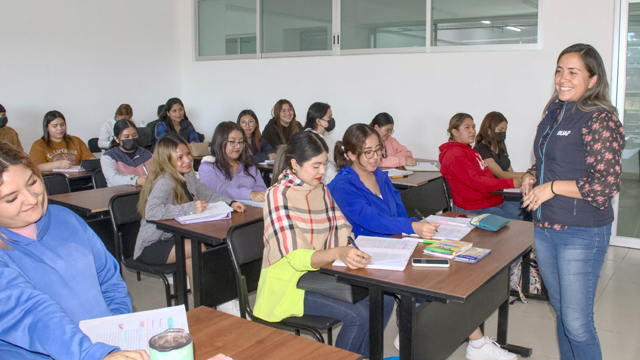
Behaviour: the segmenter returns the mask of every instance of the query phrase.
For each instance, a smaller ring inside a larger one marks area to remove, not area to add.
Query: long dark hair
[[[618,114],[616,107],[612,105],[609,94],[609,85],[603,60],[597,50],[592,45],[578,43],[570,46],[563,50],[558,57],[556,65],[564,55],[571,53],[576,53],[580,55],[585,67],[589,74],[589,78],[593,78],[597,74],[597,79],[596,84],[585,92],[577,102],[577,106],[580,110],[585,112],[592,111],[598,108],[602,108],[606,109],[617,116]],[[550,104],[559,99],[557,90],[554,86],[554,92],[544,109],[543,114],[543,118]]]
[[[505,141],[499,141],[496,139],[495,130],[502,122],[508,122],[506,118],[502,113],[494,111],[487,114],[484,118],[482,122],[475,141],[476,144],[483,143],[489,147],[494,153],[498,153],[500,150],[507,151]]]
[[[322,119],[327,113],[330,108],[330,105],[326,103],[316,102],[309,107],[306,117],[306,122],[303,129],[310,129],[315,130],[318,125],[316,122],[316,119]]]
[[[114,139],[118,138],[119,139],[120,134],[125,130],[129,128],[135,128],[137,133],[137,127],[135,123],[131,120],[126,119],[122,119],[120,120],[119,120],[115,123],[113,131],[114,131],[114,135],[112,140],[110,144],[110,149],[119,146],[119,143]]]
[[[379,134],[372,126],[360,123],[349,126],[344,135],[342,141],[337,141],[334,150],[334,160],[338,169],[341,169],[346,166],[351,166],[353,163],[346,153],[350,152],[356,155],[357,162],[364,149],[366,141],[369,136],[374,135],[378,138],[380,147],[384,145]]]
[[[170,132],[179,133],[180,128],[175,129],[171,120],[169,116],[169,113],[175,104],[180,104],[184,110],[184,114],[183,119],[189,120],[187,116],[186,109],[182,101],[178,98],[170,98],[167,102],[160,118],[160,121],[164,123],[168,133]]]
[[[322,137],[316,133],[307,131],[303,131],[294,134],[286,145],[280,145],[277,150],[272,181],[272,185],[277,183],[279,176],[286,170],[291,168],[291,160],[295,159],[297,163],[301,166],[308,161],[324,152],[328,153],[328,146]]]
[[[282,125],[280,122],[280,115],[282,108],[284,104],[288,104],[293,110],[294,114],[291,122],[289,126],[291,127],[291,136],[300,131],[300,126],[296,119],[296,114],[295,109],[290,101],[285,99],[280,99],[274,106],[272,113],[273,118],[275,123],[274,124],[278,133],[279,138],[284,145],[289,140],[285,138]]]
[[[240,119],[245,116],[248,115],[252,117],[256,123],[256,127],[251,135],[252,139],[251,140],[251,148],[259,151],[259,145],[261,137],[261,133],[259,127],[260,127],[257,115],[256,116],[255,112],[249,109],[245,109],[239,113],[236,123],[240,126]],[[244,133],[244,130],[241,131]]]
[[[51,147],[51,139],[48,130],[48,125],[53,121],[58,118],[64,119],[65,124],[65,133],[63,136],[63,140],[68,148],[71,141],[70,135],[69,137],[66,125],[66,120],[63,114],[57,110],[53,110],[46,113],[43,119],[43,135],[41,138],[45,143],[47,147]]]
[[[385,112],[383,112],[378,114],[374,117],[370,123],[370,126],[373,127],[376,125],[380,128],[381,128],[387,125],[392,124],[393,126],[394,122],[393,117],[389,114]]]
[[[231,166],[227,158],[226,149],[228,136],[232,131],[237,130],[242,134],[242,140],[245,145],[242,149],[238,161],[244,165],[244,173],[255,179],[253,175],[249,172],[249,168],[255,165],[254,160],[247,147],[246,136],[242,128],[237,124],[231,121],[227,121],[219,124],[215,130],[210,143],[210,153],[215,156],[216,159],[214,164],[224,175],[226,179],[230,180],[232,179]]]

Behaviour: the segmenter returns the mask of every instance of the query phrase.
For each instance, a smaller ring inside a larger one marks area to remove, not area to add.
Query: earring
[[[297,170],[294,168],[293,167],[291,171],[294,175],[297,174]]]

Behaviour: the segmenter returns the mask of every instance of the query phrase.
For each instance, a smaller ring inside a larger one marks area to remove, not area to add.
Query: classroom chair
[[[43,174],[43,178],[46,191],[49,196],[53,195],[69,193],[71,192],[68,178],[65,174],[61,173],[57,173],[49,173]]]
[[[102,150],[98,145],[99,138],[92,138],[88,140],[88,145],[87,143],[89,150],[93,153],[102,153]]]
[[[99,169],[95,170],[92,175],[92,181],[95,189],[101,188],[105,188],[108,186],[102,170],[100,167]]]
[[[253,315],[252,308],[249,302],[248,296],[250,289],[257,289],[258,276],[247,276],[248,273],[260,273],[264,246],[263,241],[264,224],[263,219],[257,219],[246,223],[235,225],[228,230],[227,241],[233,264],[237,285],[241,317],[246,319],[247,315],[252,321],[286,331],[294,331],[296,335],[300,335],[301,330],[311,333],[318,342],[324,343],[324,339],[320,331],[326,330],[328,335],[327,345],[332,345],[332,328],[341,322],[336,319],[322,316],[304,315],[300,317],[290,317],[278,322],[267,322]],[[247,283],[247,279],[255,279],[251,283]]]
[[[122,263],[122,265],[137,272],[137,280],[140,281],[140,272],[145,272],[159,276],[164,281],[167,306],[172,306],[172,300],[178,296],[171,294],[170,285],[166,275],[174,275],[177,270],[176,264],[154,265],[148,264],[138,260],[134,260],[133,256],[136,240],[140,226],[141,216],[137,210],[137,205],[139,197],[139,192],[135,191],[113,196],[109,203],[109,208],[113,229],[114,241],[115,241],[117,257]],[[174,294],[177,294],[176,284],[174,282]]]
[[[155,140],[155,134],[152,134],[151,130],[146,127],[137,127],[138,136],[138,140],[139,146],[144,148],[152,152],[156,141]]]

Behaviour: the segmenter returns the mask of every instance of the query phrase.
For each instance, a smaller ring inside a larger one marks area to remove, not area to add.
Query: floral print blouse
[[[587,177],[576,180],[576,184],[583,199],[596,208],[603,209],[609,206],[612,198],[620,191],[621,157],[625,142],[624,129],[617,116],[607,111],[595,112],[590,120],[586,122],[582,130],[582,138],[585,151],[585,159],[589,173]],[[559,230],[565,230],[568,226],[547,221],[534,220],[534,225],[541,228]],[[548,130],[542,137],[540,147],[544,147],[550,136],[552,130]],[[554,128],[561,117],[557,117],[549,129]],[[535,165],[526,172],[530,173],[537,170]]]

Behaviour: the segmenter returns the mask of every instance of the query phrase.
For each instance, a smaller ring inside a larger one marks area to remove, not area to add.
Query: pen
[[[418,211],[420,210],[414,209],[416,214],[417,215],[419,220],[422,220],[420,221],[426,220],[424,216]],[[437,227],[435,231],[437,234],[438,232]]]
[[[451,254],[455,255],[455,253],[454,251],[442,249],[425,246],[425,250],[427,250],[442,253],[447,254]]]
[[[423,240],[423,244],[433,244],[438,242],[438,240]]]
[[[358,250],[360,250],[359,248],[356,244],[354,239],[350,236],[348,236],[348,243]]]
[[[394,179],[405,178],[409,176],[407,175],[403,175],[405,176],[391,176],[390,179]]]
[[[67,161],[69,161],[64,154],[61,154],[63,158]]]
[[[144,164],[143,163],[143,168],[145,172],[145,174],[148,174],[148,172]]]

